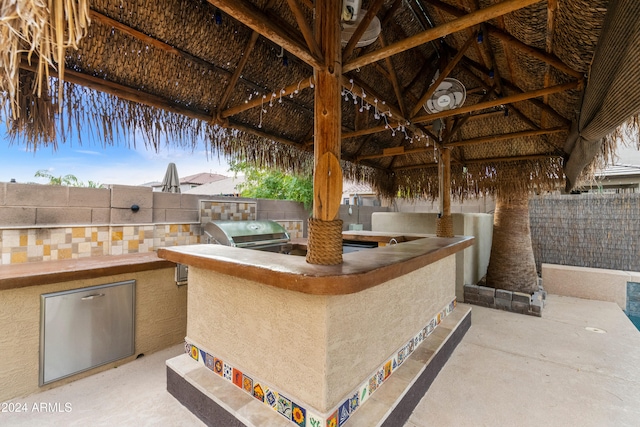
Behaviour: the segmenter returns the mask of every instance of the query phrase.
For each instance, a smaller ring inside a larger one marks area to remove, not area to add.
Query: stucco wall
[[[449,272],[454,268],[455,260],[452,256],[378,286],[355,294],[339,296],[318,296],[284,290],[190,266],[189,300],[187,338],[204,350],[217,355],[249,376],[254,375],[264,383],[270,384],[298,401],[303,402],[321,412],[326,412],[339,403],[358,385],[372,375],[389,356],[424,327],[437,312],[454,298],[455,279]]]
[[[134,359],[138,355],[151,353],[183,341],[186,333],[186,307],[187,291],[186,286],[179,287],[175,284],[173,268],[101,277],[89,280],[83,280],[0,291],[0,385],[0,401],[22,396],[70,382],[82,377],[123,364]],[[40,302],[41,294],[123,281],[136,279],[136,296],[135,351],[134,356],[85,372],[40,388],[38,386],[39,364]]]
[[[458,277],[456,284],[456,295],[460,301],[463,301],[463,284],[477,284],[486,274],[490,256],[493,230],[493,215],[480,213],[452,213],[454,235],[474,236],[475,240],[472,246],[457,254],[458,265],[456,270]],[[390,231],[394,232],[436,234],[437,213],[405,212],[377,212],[372,214],[372,231]]]
[[[613,302],[619,305],[623,310],[627,310],[627,282],[640,282],[640,273],[624,271],[550,264],[542,263],[542,276],[544,289],[549,293],[588,299]]]

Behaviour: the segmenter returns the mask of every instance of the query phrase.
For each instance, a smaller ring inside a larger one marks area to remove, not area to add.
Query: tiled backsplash
[[[200,200],[200,223],[203,224],[215,220],[232,220],[236,221],[255,220],[257,217],[257,202],[239,202],[233,203],[225,201],[204,201]]]
[[[201,224],[163,224],[104,225],[68,226],[4,229],[0,229],[0,246],[1,254],[0,265],[92,257],[97,256],[153,252],[162,247],[196,244],[200,243]],[[257,216],[257,202],[213,201],[200,201],[200,223],[205,223],[214,220],[255,220]],[[304,225],[302,220],[277,220],[289,233],[291,238],[303,237],[303,229]]]
[[[200,243],[200,224],[150,224],[147,225],[61,227],[53,228],[6,229],[0,230],[0,246],[2,254],[0,264],[4,265],[20,263],[82,258],[95,256],[116,255],[151,252],[161,247],[180,245],[195,244]]]

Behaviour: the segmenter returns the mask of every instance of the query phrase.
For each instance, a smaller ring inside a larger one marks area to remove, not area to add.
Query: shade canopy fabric
[[[162,192],[175,193],[181,193],[180,185],[180,181],[175,163],[169,163],[164,177],[162,183]]]
[[[335,98],[340,100],[340,160],[344,178],[370,184],[380,196],[438,197],[438,157],[443,150],[451,151],[451,192],[461,198],[479,194],[554,189],[563,185],[565,171],[572,185],[602,143],[589,143],[635,112],[632,101],[638,94],[624,88],[631,82],[638,82],[638,44],[633,32],[640,20],[633,0],[362,0],[361,27],[343,36],[339,61],[328,66],[342,74]],[[61,143],[68,129],[92,127],[99,144],[117,144],[119,135],[141,135],[145,144],[153,149],[165,143],[192,148],[200,141],[228,158],[300,172],[313,170],[318,70],[325,69],[323,49],[328,40],[323,40],[317,24],[324,9],[317,0],[121,0],[51,0],[56,7],[78,4],[74,12],[64,16],[77,18],[55,38],[56,19],[29,20],[29,16],[47,16],[46,4],[21,0],[6,9],[3,24],[7,54],[0,62],[1,101],[14,109],[9,121],[10,133],[29,147]],[[467,98],[461,106],[433,113],[423,107],[430,100],[442,105],[460,97],[438,89],[451,78],[463,84]],[[380,23],[381,33],[370,45],[357,46],[375,16]],[[47,90],[45,72],[65,78],[65,85],[56,92],[56,82]],[[579,141],[568,134],[579,110]],[[54,42],[63,39],[68,46],[62,55],[46,55],[63,47]],[[38,44],[33,34],[49,36],[53,44]],[[623,18],[605,18],[608,8]],[[616,120],[600,120],[598,110]],[[90,22],[78,18],[85,10]],[[42,21],[43,31],[32,28]],[[570,153],[565,169],[562,161]],[[599,101],[601,91],[607,100]]]
[[[575,123],[565,145],[565,150],[568,154],[565,169],[567,192],[573,189],[581,172],[601,150],[602,140],[631,117],[640,113],[640,3],[636,0],[616,0],[610,2],[609,9],[604,25],[603,33],[598,43],[578,119]]]

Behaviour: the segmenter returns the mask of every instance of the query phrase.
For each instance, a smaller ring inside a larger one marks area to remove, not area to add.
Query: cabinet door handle
[[[95,298],[103,297],[106,295],[103,293],[99,294],[94,294],[86,296],[81,298],[81,300],[91,300]]]

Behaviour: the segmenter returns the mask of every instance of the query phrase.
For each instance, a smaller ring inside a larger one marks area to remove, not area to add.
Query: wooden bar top
[[[158,249],[158,256],[167,260],[213,271],[289,290],[318,295],[338,295],[354,293],[386,282],[454,254],[472,245],[474,237],[463,236],[450,238],[429,237],[392,245],[343,254],[343,264],[331,266],[309,264],[303,256],[288,255],[210,244],[192,245]]]
[[[0,266],[0,291],[17,288],[78,280],[89,279],[104,276],[175,267],[175,263],[159,258],[155,252],[112,256],[89,257],[76,259],[13,264]]]

